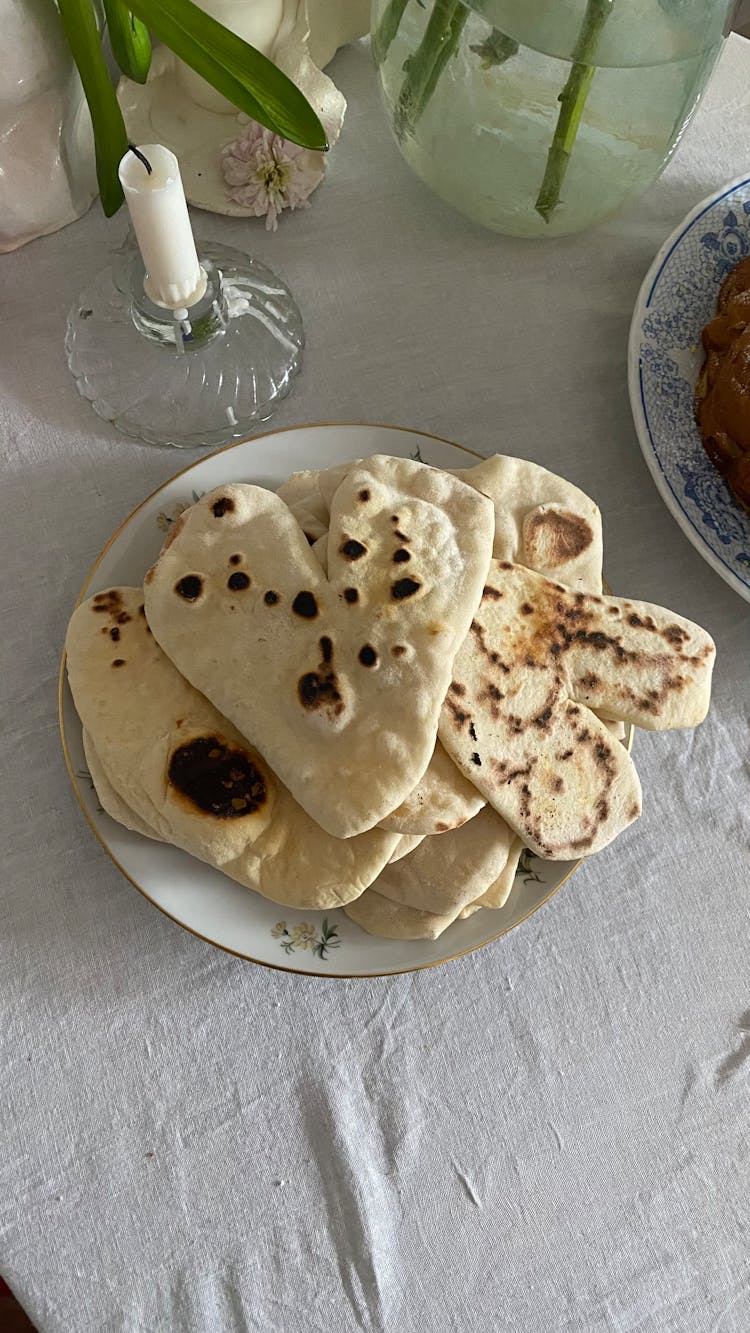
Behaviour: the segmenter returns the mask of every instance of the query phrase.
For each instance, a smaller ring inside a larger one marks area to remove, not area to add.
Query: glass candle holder
[[[65,344],[68,364],[80,393],[90,401],[94,411],[126,434],[150,443],[187,447],[218,447],[248,435],[255,424],[268,418],[288,392],[301,366],[304,335],[301,314],[288,288],[269,268],[241,251],[219,244],[199,244],[197,257],[206,276],[205,291],[192,307],[171,311],[155,304],[144,292],[144,266],[136,245],[129,240],[110,264],[86,286],[68,314]]]

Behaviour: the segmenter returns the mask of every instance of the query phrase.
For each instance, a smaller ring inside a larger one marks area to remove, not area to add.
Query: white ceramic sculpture
[[[65,41],[57,12],[50,0],[0,0],[0,29],[3,45],[0,80],[0,252],[8,252],[35,238],[55,231],[84,214],[97,193],[91,123],[80,81]]]
[[[137,142],[164,142],[179,157],[186,194],[191,204],[216,212],[248,217],[250,210],[230,198],[222,174],[221,149],[241,134],[242,120],[233,106],[164,47],[156,49],[147,83],[142,86],[123,78],[117,91],[130,137]],[[346,99],[323,69],[339,48],[369,31],[369,0],[197,0],[204,10],[263,52],[298,85],[318,113],[333,147],[339,135],[346,107]]]

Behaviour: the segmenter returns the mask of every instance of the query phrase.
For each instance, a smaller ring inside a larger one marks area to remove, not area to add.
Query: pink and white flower
[[[323,179],[326,169],[325,154],[303,148],[278,136],[253,120],[244,127],[241,136],[222,148],[222,167],[228,198],[255,216],[266,216],[266,230],[277,230],[279,213],[288,208],[292,210],[308,206],[308,197]]]

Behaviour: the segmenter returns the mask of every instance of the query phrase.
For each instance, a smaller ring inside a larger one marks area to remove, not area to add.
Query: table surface
[[[164,919],[119,875],[85,825],[67,779],[57,732],[56,679],[65,625],[83,577],[107,537],[144,495],[194,457],[134,444],[100,422],[72,387],[61,347],[65,310],[126,227],[98,213],[2,260],[3,337],[0,442],[3,460],[1,713],[6,744],[0,791],[0,999],[3,1084],[0,1096],[0,1270],[43,1333],[159,1330],[284,1333],[612,1330],[622,1333],[746,1333],[750,1327],[748,1078],[750,1074],[748,657],[750,610],[696,555],[661,503],[638,450],[628,405],[625,368],[627,328],[640,282],[661,240],[696,202],[748,166],[750,44],[735,36],[675,160],[643,201],[590,235],[534,245],[485,234],[438,202],[411,175],[388,136],[366,47],[341,52],[334,71],[350,102],[344,135],[308,212],[284,216],[275,236],[256,223],[195,215],[197,234],[250,248],[287,278],[304,312],[309,338],[303,374],[274,424],[361,419],[406,425],[456,439],[479,451],[528,455],[587,489],[603,508],[607,575],[616,591],[668,605],[708,627],[719,646],[712,714],[698,731],[636,738],[646,803],[642,820],[580,872],[549,906],[498,943],[444,968],[385,980],[313,980],[264,970],[218,952]]]

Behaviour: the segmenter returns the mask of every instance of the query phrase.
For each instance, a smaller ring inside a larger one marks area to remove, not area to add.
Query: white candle
[[[150,165],[151,172],[130,149],[120,161],[119,176],[146,271],[144,287],[147,296],[157,305],[172,310],[188,308],[201,298],[206,288],[206,275],[199,263],[177,159],[165,146],[145,143],[137,149]]]

